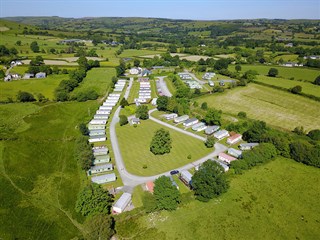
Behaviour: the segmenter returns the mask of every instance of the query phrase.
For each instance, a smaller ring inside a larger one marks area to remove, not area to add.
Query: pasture
[[[207,102],[209,107],[213,107],[217,109],[220,109],[225,113],[237,114],[238,112],[243,111],[247,113],[248,118],[265,121],[268,124],[287,130],[292,130],[298,126],[303,126],[307,130],[320,128],[320,121],[319,123],[320,115],[320,103],[307,98],[267,87],[255,84],[249,84],[246,88],[239,87],[233,90],[229,90],[222,94],[214,94],[203,97],[197,99],[200,105],[204,102]]]
[[[1,90],[0,101],[4,101],[8,99],[9,98],[13,98],[11,99],[16,100],[16,96],[19,91],[24,91],[32,93],[35,97],[36,98],[37,98],[37,94],[42,93],[47,99],[48,97],[51,101],[54,97],[54,90],[59,84],[63,79],[69,79],[68,75],[61,74],[63,75],[49,75],[48,77],[41,79],[37,79],[15,80],[8,82],[0,81],[0,88]]]
[[[85,173],[80,170],[74,158],[75,138],[80,135],[77,128],[78,124],[89,120],[88,109],[94,112],[98,105],[96,101],[82,103],[58,103],[46,105],[40,108],[31,104],[9,104],[0,106],[0,111],[13,113],[22,109],[17,116],[3,120],[5,125],[13,125],[15,129],[18,121],[26,126],[16,134],[16,139],[1,141],[0,146],[0,169],[1,201],[0,210],[1,214],[0,223],[0,236],[5,239],[65,239],[82,238],[84,231],[82,224],[84,219],[75,212],[74,208],[79,188],[87,182]]]
[[[146,176],[158,174],[184,165],[200,158],[210,153],[213,149],[209,149],[205,147],[204,143],[197,139],[190,137],[171,129],[169,129],[150,120],[146,120],[141,122],[136,128],[130,125],[120,126],[118,125],[116,129],[120,148],[124,162],[125,162],[126,168],[130,173],[142,176]],[[160,155],[155,155],[149,151],[149,147],[153,136],[156,130],[161,128],[164,128],[169,131],[172,141],[172,148],[170,154]],[[188,155],[191,155],[191,159],[187,159]],[[147,164],[147,169],[142,167]]]
[[[152,55],[164,53],[165,52],[160,51],[146,50],[129,49],[127,49],[123,51],[120,56],[121,58],[136,57],[148,55]]]
[[[319,224],[320,208],[319,197],[320,171],[316,168],[297,163],[289,159],[279,158],[269,163],[255,168],[231,179],[230,188],[227,193],[206,203],[194,201],[185,204],[173,212],[164,211],[160,213],[145,215],[138,220],[139,225],[148,228],[155,227],[167,239],[289,239],[318,239],[320,232]]]

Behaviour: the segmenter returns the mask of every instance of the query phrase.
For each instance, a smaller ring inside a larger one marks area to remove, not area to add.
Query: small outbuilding
[[[140,119],[138,118],[133,118],[132,117],[131,122],[132,125],[137,124],[135,125],[140,124]]]

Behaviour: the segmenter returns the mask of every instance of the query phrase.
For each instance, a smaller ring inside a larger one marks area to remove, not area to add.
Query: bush
[[[314,81],[315,86],[316,85],[320,85],[320,74],[318,77],[317,76],[315,80]]]
[[[212,137],[208,137],[205,143],[205,146],[208,148],[213,148],[215,143],[215,139]]]
[[[268,71],[268,76],[272,77],[276,77],[278,74],[278,69],[274,68],[270,68],[269,73]]]
[[[136,111],[136,117],[140,119],[145,120],[149,118],[148,111],[148,106],[146,105],[142,105],[138,106],[138,107]]]
[[[86,124],[82,123],[79,124],[79,129],[82,135],[87,136],[89,135],[89,131],[87,127],[86,128]]]
[[[238,117],[242,118],[246,118],[247,116],[246,112],[241,111],[241,112],[238,113]]]
[[[203,110],[207,110],[208,108],[207,102],[203,102],[201,105],[201,109]]]
[[[128,124],[128,120],[127,116],[123,115],[120,115],[119,117],[120,121],[119,119],[120,126],[122,126]]]
[[[17,95],[17,100],[20,102],[31,102],[36,101],[36,100],[32,94],[28,92],[19,91]]]
[[[294,87],[290,90],[290,91],[295,94],[298,94],[302,92],[302,87],[298,85]]]
[[[308,132],[307,136],[311,138],[312,140],[319,141],[320,139],[320,129],[314,129],[316,130],[312,130]]]

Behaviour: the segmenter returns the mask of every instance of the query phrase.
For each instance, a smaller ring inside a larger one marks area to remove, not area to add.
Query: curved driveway
[[[115,160],[118,170],[123,182],[124,186],[133,187],[140,184],[144,183],[148,181],[153,181],[159,177],[163,175],[170,176],[170,171],[165,172],[161,174],[146,177],[134,175],[130,173],[126,170],[119,146],[117,137],[116,132],[116,126],[119,121],[119,114],[121,109],[120,105],[116,110],[112,119],[110,126],[110,138]],[[209,154],[200,159],[181,167],[176,169],[180,171],[189,169],[194,167],[206,161],[207,160],[216,156],[221,152],[226,151],[227,147],[221,144],[217,143],[215,145],[215,150]],[[150,120],[154,121],[160,124],[185,134],[203,141],[205,140],[205,138],[189,132],[183,130],[161,121],[151,116],[150,115]],[[125,94],[126,99],[128,97],[132,84],[133,79],[130,79],[130,82]],[[149,111],[149,114],[157,110],[156,109]]]

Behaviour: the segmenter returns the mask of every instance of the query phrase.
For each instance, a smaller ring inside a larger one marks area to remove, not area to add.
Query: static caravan
[[[151,90],[139,90],[139,93],[151,93]]]
[[[118,101],[119,100],[112,99],[108,99],[103,102],[108,103],[117,103]]]
[[[196,124],[195,123],[192,127],[192,130],[197,131],[198,131],[198,132],[206,129],[207,127],[205,123],[201,122],[200,122]]]
[[[212,125],[214,126],[208,126],[205,130],[205,134],[210,135],[219,130],[220,128],[220,126],[216,125]]]
[[[91,143],[97,142],[101,142],[106,141],[106,135],[97,135],[93,136],[90,136],[89,141]]]
[[[89,136],[94,136],[105,135],[105,129],[101,129],[103,130],[90,130],[89,132]]]
[[[98,149],[94,149],[93,151],[93,155],[95,156],[108,155],[109,150],[107,150],[109,149],[105,147],[105,148]]]
[[[223,161],[229,164],[232,162],[230,161],[234,161],[238,159],[227,154],[222,152],[223,153],[219,153],[219,160]]]
[[[111,160],[109,155],[107,154],[103,154],[105,155],[99,155],[95,156],[95,158],[93,162],[94,165],[105,163],[111,162],[109,161]]]
[[[255,147],[259,145],[259,143],[243,143],[239,145],[239,148],[242,150],[250,150]]]
[[[227,143],[230,144],[234,144],[242,140],[242,135],[240,134],[236,134],[232,136],[227,139]]]
[[[109,174],[108,174],[97,176],[92,177],[91,180],[93,183],[102,184],[114,181],[116,181],[116,177],[115,173],[111,173]]]
[[[97,109],[96,114],[101,115],[110,115],[110,111],[106,110],[98,110]]]
[[[108,103],[105,102],[104,101],[103,106],[113,107],[118,103],[112,103],[106,102]]]
[[[137,98],[133,100],[137,103],[145,103],[148,101],[144,98]]]
[[[192,118],[190,119],[186,119],[188,120],[184,121],[183,125],[186,127],[192,126],[193,125],[199,122],[200,121],[196,118]]]
[[[185,170],[184,170],[182,171],[181,172],[180,177],[179,177],[182,182],[186,185],[189,186],[191,185],[192,175],[189,171]]]
[[[98,119],[96,120],[100,119],[104,120],[108,120],[109,116],[109,114],[95,114],[94,117],[94,119]]]
[[[95,119],[91,120],[89,124],[95,125],[93,124],[100,125],[108,123],[107,122],[107,120],[106,120]]]
[[[131,194],[129,193],[123,193],[122,195],[113,206],[112,208],[112,212],[115,214],[117,214],[121,213],[125,210],[127,206],[131,204]]]
[[[174,122],[176,123],[180,123],[185,121],[190,118],[189,117],[188,115],[184,115],[179,117],[174,118]]]
[[[105,124],[90,124],[89,122],[88,127],[88,129],[91,130],[96,130],[105,129]]]
[[[217,160],[212,160],[216,162],[221,166],[222,166],[225,172],[227,172],[229,170],[229,166],[228,165],[221,162]]]
[[[117,92],[122,92],[123,90],[123,88],[115,88],[114,91]]]
[[[108,95],[111,97],[119,97],[120,99],[121,94],[116,93],[112,93]]]
[[[242,156],[242,152],[243,151],[232,148],[229,148],[228,150],[228,154],[234,157],[239,158]]]
[[[175,118],[178,117],[178,114],[174,113],[169,114],[165,115],[166,120],[170,120]]]
[[[113,164],[109,163],[107,164],[105,164],[93,166],[88,170],[87,175],[90,176],[94,174],[97,174],[109,171],[112,171],[113,169]]]
[[[99,110],[106,110],[111,112],[111,111],[113,108],[114,107],[106,106],[101,106],[100,105]]]
[[[229,136],[229,132],[226,130],[221,130],[219,131],[215,133],[214,132],[214,137],[218,139],[219,140],[220,140],[224,138]]]
[[[116,97],[108,96],[107,100],[117,100],[118,101],[120,97]]]

